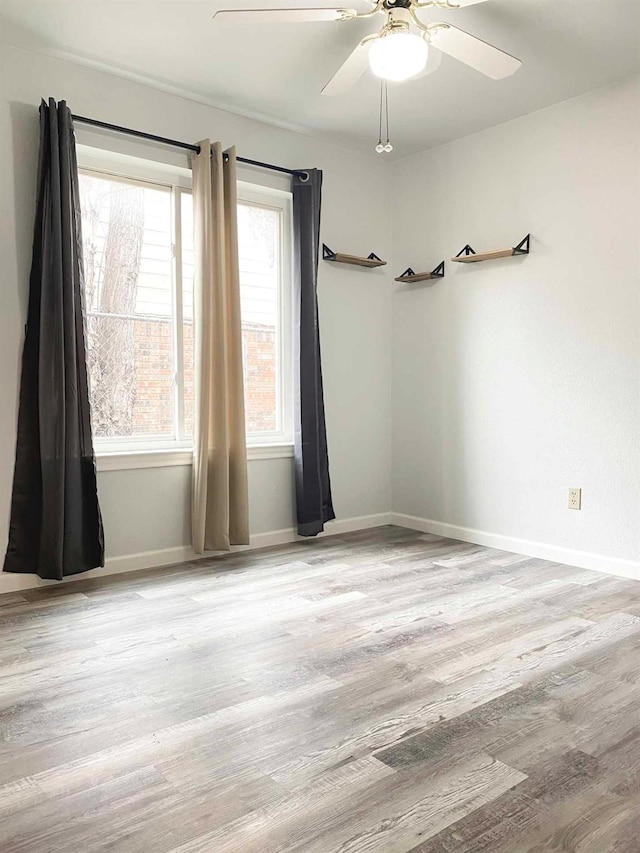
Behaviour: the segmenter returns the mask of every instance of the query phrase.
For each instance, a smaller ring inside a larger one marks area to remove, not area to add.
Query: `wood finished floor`
[[[2,663],[0,722],[0,850],[4,853],[416,853],[488,853],[558,851],[637,853],[640,849],[640,583],[397,528],[387,527],[149,572],[75,583],[0,597],[0,656]]]

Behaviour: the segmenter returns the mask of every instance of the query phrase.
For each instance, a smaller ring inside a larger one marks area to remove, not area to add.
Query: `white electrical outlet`
[[[579,510],[581,509],[581,488],[570,488],[568,492],[568,506],[570,509]]]

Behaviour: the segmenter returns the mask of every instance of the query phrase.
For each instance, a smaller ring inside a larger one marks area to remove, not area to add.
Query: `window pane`
[[[173,351],[171,319],[137,319],[91,314],[87,321],[89,364],[91,380],[92,422],[94,437],[101,438],[152,436],[158,438],[173,437]]]
[[[195,395],[193,300],[194,255],[193,200],[191,193],[182,192],[180,196],[181,200],[182,252],[183,319],[183,359],[184,381],[184,425],[185,435],[190,438],[193,434]]]
[[[278,396],[278,341],[277,336],[279,268],[280,260],[280,214],[279,210],[241,203],[238,208],[239,251],[242,311],[246,419],[248,434],[280,430]]]
[[[279,345],[278,336],[280,240],[280,210],[241,203],[238,207],[238,226],[246,421],[248,434],[275,432],[281,428],[279,415],[278,360]],[[181,206],[184,340],[184,393],[185,431],[187,436],[193,435],[194,385],[193,314],[193,207],[191,194],[183,193]]]
[[[80,177],[88,341],[88,355],[94,435],[98,438],[148,436],[171,438],[175,436],[174,417],[173,298],[171,236],[171,195],[169,190],[81,173]]]

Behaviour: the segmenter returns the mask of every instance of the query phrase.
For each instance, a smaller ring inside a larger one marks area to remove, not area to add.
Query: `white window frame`
[[[179,229],[180,205],[180,192],[184,191],[177,184],[145,178],[136,178],[104,169],[99,170],[88,167],[79,167],[79,173],[100,178],[106,180],[164,191],[170,195],[171,235],[171,288],[172,314],[170,318],[174,371],[172,387],[173,438],[140,435],[117,438],[105,437],[94,437],[94,446],[97,455],[108,454],[125,454],[155,451],[172,451],[190,449],[193,443],[185,436],[182,389],[183,385],[182,356],[183,352],[182,299],[182,268],[179,251],[180,233]],[[140,315],[139,319],[160,320],[164,319],[144,315]],[[91,316],[96,312],[87,312],[87,316]]]
[[[174,439],[139,436],[123,439],[95,438],[94,442],[98,471],[154,467],[185,466],[192,463],[192,440],[185,436],[184,415],[183,329],[182,256],[180,219],[182,194],[191,194],[191,171],[185,168],[166,165],[78,145],[78,163],[80,172],[108,179],[168,190],[171,194],[172,216],[172,273],[174,376]],[[278,210],[280,214],[280,255],[278,291],[277,358],[277,430],[263,433],[247,433],[247,455],[249,459],[271,459],[293,456],[293,384],[292,349],[292,195],[286,191],[239,180],[237,184],[238,202]]]

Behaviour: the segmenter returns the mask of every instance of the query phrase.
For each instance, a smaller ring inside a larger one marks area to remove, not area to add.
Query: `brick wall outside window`
[[[132,435],[166,435],[172,432],[172,416],[169,402],[173,377],[173,360],[171,322],[167,317],[155,320],[136,320],[134,327],[134,366],[136,378],[132,420]],[[245,407],[248,432],[260,432],[276,430],[276,331],[274,327],[255,323],[243,323],[243,354],[245,366]],[[184,323],[184,383],[185,429],[188,436],[192,435],[194,396],[193,324]]]
[[[274,327],[256,323],[244,323],[243,324],[243,350],[245,370],[245,413],[248,432],[275,431],[278,427],[276,416],[276,363],[276,331]]]

